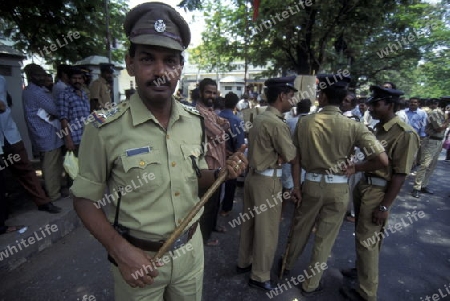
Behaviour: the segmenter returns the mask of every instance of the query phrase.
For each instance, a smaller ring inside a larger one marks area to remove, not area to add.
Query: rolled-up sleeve
[[[372,159],[384,152],[386,152],[381,142],[377,140],[374,134],[369,131],[364,125],[358,123],[358,129],[357,133],[356,146],[359,147],[364,154],[368,159]]]
[[[74,196],[87,199],[95,202],[101,200],[105,193],[107,185],[107,176],[110,171],[110,167],[108,161],[105,144],[102,138],[99,134],[100,130],[91,124],[87,124],[81,142],[79,152],[79,174],[75,179],[71,191]]]
[[[63,91],[58,98],[58,111],[60,120],[65,119],[69,120],[69,111],[70,101],[70,97],[66,97],[66,95],[65,91]]]

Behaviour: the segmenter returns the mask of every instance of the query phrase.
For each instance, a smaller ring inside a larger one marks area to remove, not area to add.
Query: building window
[[[242,89],[241,85],[240,87],[239,85],[237,88],[237,91],[241,91]]]
[[[232,86],[226,86],[224,87],[226,91],[231,91],[232,90]]]

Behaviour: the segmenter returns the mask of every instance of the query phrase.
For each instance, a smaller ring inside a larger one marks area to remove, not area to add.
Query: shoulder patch
[[[121,116],[123,115],[123,113],[127,111],[129,107],[129,101],[125,101],[123,102],[118,104],[107,110],[103,110],[95,111],[91,113],[94,119],[92,122],[95,127],[99,128],[105,125],[106,124],[110,123],[117,119]]]
[[[180,103],[185,111],[186,111],[194,115],[201,116],[200,112],[194,107],[190,106]]]

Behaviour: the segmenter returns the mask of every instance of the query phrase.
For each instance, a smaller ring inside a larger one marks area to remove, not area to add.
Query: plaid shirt
[[[90,113],[90,107],[89,100],[86,94],[82,89],[81,91],[82,98],[77,94],[75,89],[71,86],[68,86],[63,92],[61,92],[58,98],[58,106],[59,116],[60,120],[66,119],[68,123],[70,134],[75,145],[79,145],[81,141],[82,133],[83,135],[84,125]]]
[[[40,87],[30,82],[28,86],[24,90],[22,96],[24,106],[25,116],[31,140],[37,151],[46,152],[56,149],[62,146],[63,142],[56,133],[60,129],[57,129],[47,122],[40,118],[37,114],[38,110],[41,108],[54,117],[58,117],[58,109],[52,97],[52,93],[43,87]]]

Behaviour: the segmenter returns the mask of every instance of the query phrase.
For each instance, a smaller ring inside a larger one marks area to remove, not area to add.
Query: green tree
[[[52,64],[63,62],[71,63],[91,55],[107,55],[105,15],[105,0],[54,0],[50,1],[38,0],[3,0],[0,9],[0,28],[12,41],[16,42],[15,47],[25,53],[29,57],[42,54],[47,63]],[[113,0],[109,2],[110,22],[110,29],[114,44],[119,44],[126,40],[122,28],[123,21],[128,7],[124,0]],[[123,60],[124,50],[114,49],[112,56],[113,60]],[[79,38],[69,38],[70,33],[74,35],[75,31],[79,33]],[[56,44],[57,50],[49,51],[52,44]],[[47,52],[43,48],[47,46]]]
[[[352,76],[356,80],[364,75],[368,83],[376,84],[386,80],[396,81],[409,92],[416,81],[414,72],[419,62],[438,47],[448,47],[449,39],[444,37],[448,29],[442,21],[446,11],[445,5],[433,6],[418,0],[407,1],[401,0],[367,0],[299,1],[274,0],[261,2],[260,13],[257,21],[249,24],[251,33],[247,45],[247,52],[235,52],[230,56],[230,47],[215,47],[215,39],[204,40],[207,46],[215,51],[215,56],[239,59],[248,58],[253,65],[270,65],[265,75],[272,76],[281,73],[314,74],[326,72],[335,72],[340,69],[350,69]],[[234,41],[238,43],[246,40],[242,27],[229,25],[227,27],[227,35],[234,37]],[[239,15],[241,4],[253,1],[234,1],[229,7],[233,16],[226,17],[232,20],[249,20]],[[185,1],[181,4],[190,9],[201,1]],[[212,28],[206,28],[207,36]],[[209,1],[202,1],[202,6]]]
[[[202,44],[193,49],[189,50],[191,60],[198,65],[200,69],[210,72],[215,71],[221,72],[230,70],[234,67],[230,64],[244,57],[245,45],[245,16],[246,12],[244,4],[237,8],[233,3],[230,7],[226,1],[215,1],[209,0],[204,3],[202,7],[205,19],[205,29],[202,33]]]

